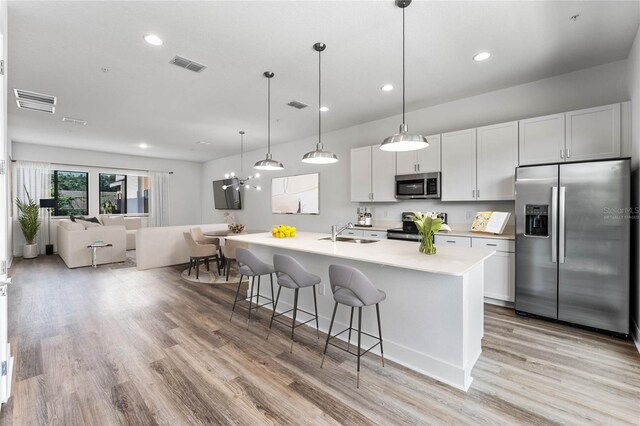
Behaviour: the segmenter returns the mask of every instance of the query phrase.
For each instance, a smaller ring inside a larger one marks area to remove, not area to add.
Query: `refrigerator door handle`
[[[565,263],[565,203],[566,187],[560,187],[559,192],[559,249],[559,263]]]
[[[555,186],[551,188],[551,246],[551,261],[556,264],[557,260],[557,232],[556,219],[558,216],[558,208],[557,204],[558,196],[558,187]]]

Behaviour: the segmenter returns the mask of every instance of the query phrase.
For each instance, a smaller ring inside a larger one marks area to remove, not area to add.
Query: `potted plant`
[[[39,215],[40,208],[38,203],[33,200],[25,187],[25,192],[27,196],[27,202],[16,198],[16,204],[19,212],[19,216],[18,220],[20,227],[25,239],[25,243],[23,253],[23,258],[27,259],[32,258],[36,258],[38,255],[38,246],[35,239],[40,226]]]

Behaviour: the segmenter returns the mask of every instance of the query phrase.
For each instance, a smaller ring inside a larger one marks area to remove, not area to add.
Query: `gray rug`
[[[231,264],[231,268],[228,281],[223,270],[220,276],[219,276],[214,262],[210,266],[210,271],[206,271],[206,266],[202,265],[200,266],[199,277],[200,278],[196,279],[196,271],[193,267],[189,276],[189,268],[185,269],[181,274],[181,278],[186,281],[195,283],[212,284],[237,284],[239,279],[238,268],[235,262]],[[248,280],[242,280],[248,283]]]

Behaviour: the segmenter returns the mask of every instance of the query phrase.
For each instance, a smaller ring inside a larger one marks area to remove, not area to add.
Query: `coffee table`
[[[97,268],[97,251],[99,248],[112,247],[112,244],[108,243],[100,242],[96,242],[86,247],[92,249],[92,264],[93,268]]]

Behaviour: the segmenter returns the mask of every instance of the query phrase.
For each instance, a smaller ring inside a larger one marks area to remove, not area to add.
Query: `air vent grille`
[[[55,108],[53,105],[49,105],[38,102],[36,102],[25,100],[17,99],[16,101],[19,108],[49,113],[54,114],[55,112]]]
[[[308,107],[308,105],[298,101],[292,100],[287,105],[297,109],[303,109],[307,107]]]
[[[207,68],[205,65],[196,62],[186,58],[176,55],[170,62],[170,63],[185,69],[193,71],[198,73]]]
[[[15,97],[19,100],[31,101],[49,105],[56,105],[56,97],[51,95],[42,94],[21,89],[14,88]]]
[[[68,122],[77,125],[86,125],[88,121],[79,119],[68,117],[63,117],[62,120],[64,122]]]

